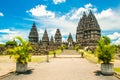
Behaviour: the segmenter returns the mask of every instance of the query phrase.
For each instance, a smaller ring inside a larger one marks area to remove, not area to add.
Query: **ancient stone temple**
[[[67,39],[69,47],[70,46],[71,46],[73,42],[73,39],[71,33],[69,33],[68,39]]]
[[[38,34],[35,22],[34,21],[31,29],[31,30],[29,34],[29,40],[31,44],[38,44],[38,40],[39,40]]]
[[[49,43],[50,46],[54,46],[54,40],[52,35]]]
[[[88,15],[88,17],[84,11],[83,15],[78,24],[76,34],[76,41],[78,45],[84,48],[85,47],[95,47],[97,45],[98,41],[100,38],[101,34],[101,30],[96,18],[95,17],[92,12],[91,10]]]
[[[49,39],[46,28],[45,30],[42,38],[42,45],[44,46],[48,46],[49,44]]]
[[[73,45],[73,39],[71,34],[70,32],[67,40],[68,42],[67,41],[68,45],[67,44],[68,48],[68,49],[72,49]]]
[[[61,33],[59,29],[57,29],[57,30],[54,37],[55,39],[55,45],[57,46],[61,46],[62,42],[62,38]]]

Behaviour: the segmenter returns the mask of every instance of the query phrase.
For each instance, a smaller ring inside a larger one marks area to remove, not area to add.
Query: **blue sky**
[[[39,38],[41,39],[45,28],[47,29],[49,36],[53,35],[54,36],[56,29],[59,28],[63,36],[63,40],[65,41],[69,33],[73,33],[72,34],[75,39],[76,28],[80,18],[82,15],[83,11],[84,11],[88,14],[90,9],[95,15],[102,30],[102,35],[106,35],[110,37],[112,39],[113,43],[117,44],[120,43],[120,1],[118,0],[0,0],[0,43],[4,43],[7,41],[12,39],[13,37],[18,35],[23,37],[24,39],[28,40],[28,37],[33,21],[35,21],[39,34]]]

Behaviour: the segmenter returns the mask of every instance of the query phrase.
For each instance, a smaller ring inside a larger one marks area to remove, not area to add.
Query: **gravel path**
[[[31,63],[29,64],[30,68],[34,69],[28,74],[19,74],[19,75],[12,73],[8,76],[2,79],[3,80],[120,80],[118,79],[113,76],[104,76],[96,72],[99,70],[99,66],[90,62],[83,58],[76,58],[72,57],[74,58],[57,58],[51,59],[49,63],[43,62],[45,63]]]

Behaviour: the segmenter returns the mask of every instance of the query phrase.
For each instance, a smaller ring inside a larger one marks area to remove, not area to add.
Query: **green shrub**
[[[21,45],[16,46],[13,48],[11,48],[7,49],[7,51],[10,55],[10,57],[13,57],[16,61],[16,62],[20,63],[24,63],[22,64],[26,63],[31,60],[31,55],[29,53],[30,50],[32,50],[32,48],[29,43],[28,41],[24,41],[21,37],[15,37],[15,39],[18,39],[20,41]]]
[[[78,51],[80,47],[79,46],[75,46],[75,50]]]
[[[102,37],[101,37],[99,41],[96,49],[96,53],[99,61],[101,61],[106,64],[109,63],[110,63],[110,61],[114,58],[115,52],[115,46],[114,46],[110,44],[111,42],[109,38],[105,36],[104,36]]]

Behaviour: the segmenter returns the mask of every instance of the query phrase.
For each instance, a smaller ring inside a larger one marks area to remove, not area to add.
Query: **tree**
[[[77,51],[81,48],[77,45],[75,47],[76,52]]]
[[[14,58],[16,61],[16,72],[26,72],[27,70],[27,62],[31,61],[31,55],[29,53],[31,49],[32,51],[32,47],[31,47],[29,42],[28,41],[24,41],[21,37],[17,36],[18,37],[13,38],[19,40],[21,45],[15,46],[14,48],[10,48],[6,51],[9,53],[10,53],[10,58]]]
[[[63,50],[67,47],[65,45],[61,45],[60,48],[63,53]]]
[[[12,41],[7,41],[5,45],[6,47],[11,46],[13,46],[11,47],[17,46],[17,42],[14,40]]]

